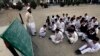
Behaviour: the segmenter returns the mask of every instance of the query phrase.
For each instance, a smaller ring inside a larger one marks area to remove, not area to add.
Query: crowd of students
[[[71,17],[70,18],[68,14],[64,14],[61,16],[57,15],[47,16],[46,22],[45,25],[44,25],[40,28],[39,33],[40,38],[45,38],[45,37],[47,33],[46,32],[48,27],[48,30],[52,31],[54,34],[55,35],[50,35],[49,40],[51,40],[54,44],[58,44],[64,41],[62,40],[66,38],[67,38],[66,41],[68,38],[68,42],[71,44],[76,44],[76,43],[79,39],[80,37],[81,39],[81,40],[86,42],[86,44],[85,44],[77,50],[74,52],[77,54],[83,54],[88,53],[86,52],[92,53],[96,52],[100,50],[100,45],[98,41],[99,41],[99,38],[97,37],[99,30],[98,28],[99,24],[97,18],[93,16],[88,16],[87,12],[86,14],[85,12],[84,16],[80,16],[76,17],[76,15],[74,15]],[[27,25],[28,32],[32,34],[30,35],[34,35],[36,32],[35,26],[35,22],[34,22],[31,20],[29,20],[34,18],[30,18],[33,16],[30,16],[31,14],[30,10],[31,11],[28,7],[28,12],[26,14],[28,20]]]

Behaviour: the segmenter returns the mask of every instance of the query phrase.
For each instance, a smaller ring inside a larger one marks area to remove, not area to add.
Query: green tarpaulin
[[[18,19],[14,20],[13,22],[4,33],[2,36],[3,39],[8,42],[15,48],[19,51],[25,56],[34,56],[32,44],[31,37],[30,36],[25,29],[21,23]]]

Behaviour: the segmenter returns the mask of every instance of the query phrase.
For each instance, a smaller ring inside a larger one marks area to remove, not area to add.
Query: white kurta
[[[87,16],[84,16],[84,18],[88,21],[90,21],[91,17]]]
[[[78,21],[75,21],[75,27],[78,32],[80,27],[81,26],[80,21],[81,20],[76,20]]]
[[[62,42],[64,37],[63,34],[60,30],[57,34],[56,32],[55,35],[51,35],[50,37],[52,41],[52,42],[56,44],[61,42],[61,40]]]
[[[92,53],[96,52],[100,50],[100,44],[98,43],[93,44],[93,41],[90,40],[88,43],[89,44],[86,44],[79,48],[79,49],[83,55],[84,54],[88,52],[91,53]]]
[[[52,31],[55,31],[57,29],[57,25],[55,24],[53,25],[52,26]]]
[[[28,32],[32,35],[35,35],[36,30],[35,27],[35,23],[33,22],[31,23],[27,23],[27,28]]]
[[[64,21],[63,23],[62,21],[59,26],[60,31],[64,33],[65,25]]]
[[[30,21],[26,23],[27,22],[25,22],[28,32],[33,35],[35,35],[36,29],[36,27],[32,14],[31,15],[28,11],[25,16],[26,16],[26,17],[25,21],[29,20],[27,21]]]
[[[66,30],[65,33],[68,39],[71,43],[76,43],[78,40],[78,36],[76,32],[69,34]]]
[[[45,37],[46,33],[46,28],[42,27],[41,26],[39,33],[39,34],[41,37]]]

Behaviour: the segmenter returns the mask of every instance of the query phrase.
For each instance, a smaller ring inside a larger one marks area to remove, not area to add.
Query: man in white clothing
[[[81,54],[90,53],[94,53],[100,50],[100,44],[98,43],[99,39],[100,38],[95,37],[94,38],[90,40],[85,44],[77,50],[76,51],[75,50],[76,54]]]
[[[27,22],[28,23],[25,23],[28,31],[32,36],[36,34],[36,28],[35,23],[33,19],[33,17],[31,13],[32,13],[31,10],[31,8],[27,8],[29,9],[26,11],[28,11],[25,16],[26,16]]]
[[[58,29],[56,29],[55,34],[56,35],[51,35],[49,39],[54,43],[57,44],[61,42],[62,42],[64,37],[62,32]]]

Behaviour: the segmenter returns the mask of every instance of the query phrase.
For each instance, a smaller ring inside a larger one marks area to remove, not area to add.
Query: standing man
[[[31,15],[32,12],[30,7],[28,7],[27,10],[27,12],[25,16],[26,16],[27,21],[26,26],[29,33],[29,34],[33,36],[36,35],[36,29],[35,22],[34,22],[32,14]]]

